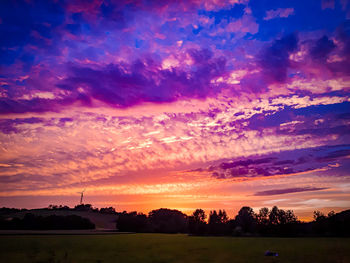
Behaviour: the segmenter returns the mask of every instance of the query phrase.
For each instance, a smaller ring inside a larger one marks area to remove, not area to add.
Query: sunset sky
[[[255,209],[276,206],[292,210],[302,219],[310,219],[314,210],[339,211],[350,208],[350,0],[325,1],[201,0],[174,1],[166,0],[13,1],[1,0],[0,5],[0,206],[26,208],[46,207],[50,204],[77,205],[80,199],[79,192],[86,188],[85,202],[97,207],[114,206],[117,211],[140,211],[144,212],[163,207],[178,209],[188,214],[197,208],[206,210],[225,209],[232,218],[244,204]]]

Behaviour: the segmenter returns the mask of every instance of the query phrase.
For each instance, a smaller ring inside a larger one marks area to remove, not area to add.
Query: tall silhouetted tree
[[[228,226],[227,221],[228,223],[228,218],[225,210],[219,210],[219,212],[218,212],[215,210],[210,212],[209,219],[208,223],[209,233],[213,235],[223,235],[228,232]]]
[[[225,210],[219,210],[218,216],[219,220],[220,223],[222,224],[226,224],[228,220],[227,214]]]
[[[269,214],[270,212],[268,208],[264,207],[259,210],[258,214],[256,214],[257,228],[257,232],[263,235],[267,235],[269,230],[268,231],[269,221]]]
[[[274,206],[271,210],[269,216],[269,223],[273,225],[277,225],[279,222],[278,217],[279,219],[279,210],[277,206]]]
[[[285,220],[287,224],[294,223],[298,222],[298,218],[297,217],[294,213],[293,210],[286,210],[285,215]]]
[[[255,229],[256,221],[256,217],[252,208],[248,207],[243,207],[239,210],[238,214],[235,219],[236,221],[237,226],[239,226],[245,234],[246,233],[253,233]]]
[[[195,221],[198,222],[205,223],[205,220],[207,216],[206,215],[204,210],[200,209],[196,209],[193,213],[192,216],[193,216]]]
[[[215,209],[214,211],[210,211],[209,218],[208,222],[210,226],[211,225],[216,224],[220,222],[218,215]]]
[[[265,207],[260,209],[258,214],[256,216],[258,225],[259,224],[265,226],[269,223],[269,209]]]
[[[189,227],[189,233],[197,235],[202,235],[206,234],[206,227],[207,225],[205,221],[206,217],[204,210],[200,209],[196,209],[193,213],[188,219]]]

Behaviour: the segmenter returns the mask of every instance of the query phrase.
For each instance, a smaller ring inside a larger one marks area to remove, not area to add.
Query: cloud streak
[[[275,10],[270,10],[266,11],[266,17],[265,15],[264,20],[269,20],[277,18],[285,18],[289,17],[289,16],[294,14],[294,9],[292,8],[279,8]]]
[[[275,189],[263,191],[257,192],[253,195],[258,196],[265,196],[278,195],[294,193],[297,193],[311,191],[319,191],[329,189],[327,188],[308,187],[304,187],[302,188],[295,188],[279,189]]]

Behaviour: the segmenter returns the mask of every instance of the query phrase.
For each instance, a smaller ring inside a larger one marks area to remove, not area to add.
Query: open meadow
[[[53,262],[57,263],[80,262],[161,262],[278,262],[343,262],[350,262],[350,238],[248,238],[226,237],[199,237],[180,234],[126,234],[124,235],[33,235],[11,236],[0,236],[0,262]],[[278,252],[279,257],[271,257],[263,256],[266,250]]]

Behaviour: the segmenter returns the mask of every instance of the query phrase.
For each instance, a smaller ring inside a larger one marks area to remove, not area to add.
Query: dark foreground
[[[198,237],[183,235],[151,234],[130,234],[128,235],[80,235],[10,236],[0,236],[0,262],[53,262],[57,263],[80,262],[172,262],[281,262],[350,262],[350,238],[246,238],[224,237]],[[265,250],[275,251],[279,253],[279,257],[264,257]]]

